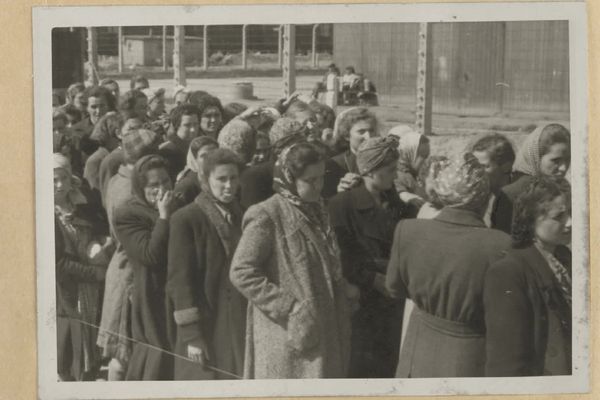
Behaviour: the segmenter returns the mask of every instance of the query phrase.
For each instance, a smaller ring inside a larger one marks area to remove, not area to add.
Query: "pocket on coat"
[[[289,315],[288,319],[287,330],[288,342],[289,346],[298,352],[301,353],[311,350],[319,344],[319,339],[318,328],[312,305],[308,301],[304,301],[296,312]]]

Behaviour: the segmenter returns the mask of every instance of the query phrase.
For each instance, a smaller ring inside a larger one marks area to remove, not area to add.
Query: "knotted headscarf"
[[[427,178],[426,186],[428,190],[428,195],[432,198],[432,202],[439,204],[445,207],[460,208],[475,211],[481,211],[487,204],[490,193],[489,179],[486,173],[485,169],[471,153],[464,153],[463,155],[446,160],[440,160],[432,163],[429,176]]]
[[[202,148],[207,145],[212,144],[218,147],[218,142],[213,138],[209,136],[200,136],[193,139],[190,143],[186,158],[186,165],[184,169],[177,175],[176,181],[179,181],[190,171],[196,174],[200,171],[197,163],[197,158],[194,154],[192,149],[194,148],[198,149],[196,153]]]
[[[383,166],[393,162],[395,163],[399,157],[399,153],[397,149],[398,143],[395,137],[391,136],[388,136],[384,138],[380,137],[370,138],[364,141],[359,147],[356,156],[356,160],[359,172],[363,176],[378,169]]]
[[[68,201],[73,205],[83,204],[87,203],[87,199],[83,194],[80,189],[82,183],[81,179],[74,175],[73,176],[71,165],[69,159],[63,155],[59,153],[53,153],[53,169],[64,169],[71,178],[71,189],[67,196]]]
[[[398,125],[389,131],[388,136],[393,136],[398,138],[399,144],[398,149],[400,154],[398,164],[399,171],[404,172],[416,173],[416,167],[415,165],[418,153],[419,146],[423,135],[406,125]]]

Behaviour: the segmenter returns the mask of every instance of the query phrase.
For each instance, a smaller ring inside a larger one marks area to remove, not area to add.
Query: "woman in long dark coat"
[[[126,380],[168,380],[173,378],[173,356],[145,345],[147,344],[167,350],[170,348],[167,333],[167,321],[165,295],[169,225],[170,216],[175,203],[173,198],[171,180],[168,173],[166,162],[162,157],[155,155],[148,155],[137,161],[132,172],[131,184],[134,197],[127,203],[115,211],[114,227],[117,238],[125,250],[128,260],[133,264],[134,276],[134,284],[132,304],[132,327],[133,337],[135,341],[126,376]]]
[[[396,165],[398,158],[397,143],[394,139],[372,138],[365,141],[359,148],[356,156],[359,171],[363,179],[364,184],[356,188],[338,194],[329,200],[329,210],[340,248],[343,271],[349,282],[358,286],[361,292],[359,310],[353,315],[352,334],[352,348],[349,378],[392,378],[394,374],[398,358],[404,301],[390,299],[385,286],[385,275],[392,245],[393,231],[402,214],[402,205],[395,193],[388,197],[396,175]]]
[[[174,317],[176,324],[176,340],[175,351],[182,356],[193,359],[197,363],[175,359],[175,380],[230,379],[243,374],[246,304],[246,300],[233,286],[229,280],[229,269],[232,256],[241,235],[241,221],[243,213],[238,201],[239,177],[243,164],[232,151],[224,149],[217,149],[207,155],[204,161],[202,177],[202,191],[193,202],[176,212],[172,219],[169,246],[167,293],[174,307]],[[211,366],[235,375],[216,373],[206,366]]]
[[[485,273],[489,267],[510,245],[510,238],[505,233],[485,227],[482,218],[489,196],[489,182],[485,170],[470,152],[448,161],[442,161],[434,169],[430,191],[436,202],[444,205],[439,214],[431,220],[419,219],[407,219],[400,221],[395,230],[394,241],[386,277],[386,287],[394,298],[410,298],[416,306],[411,316],[405,340],[402,346],[396,377],[466,377],[483,376],[485,371],[485,319],[482,299]]]
[[[571,240],[571,221],[570,188],[565,179],[536,178],[516,201],[512,233],[514,246],[505,257],[493,264],[486,275],[484,295],[486,330],[486,376],[571,375],[571,322],[572,318],[571,253],[567,246]]]

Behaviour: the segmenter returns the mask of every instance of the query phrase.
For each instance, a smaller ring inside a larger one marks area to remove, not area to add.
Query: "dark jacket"
[[[174,309],[173,317],[176,323],[176,341],[175,350],[178,354],[187,355],[187,344],[201,337],[209,346],[211,365],[238,375],[243,375],[243,361],[245,333],[246,302],[242,295],[229,282],[229,269],[232,255],[241,235],[241,224],[242,212],[238,205],[234,208],[232,225],[227,223],[221,213],[206,194],[202,194],[194,201],[173,214],[170,232],[167,292]],[[179,360],[175,360],[175,380],[190,380],[213,379],[212,372],[204,369],[197,364]]]
[[[132,326],[133,338],[138,341],[169,350],[170,346],[167,335],[167,318],[165,296],[165,289],[167,270],[167,256],[169,225],[167,220],[159,219],[158,212],[136,197],[115,211],[114,227],[117,238],[125,250],[127,257],[134,267],[134,288],[132,302]],[[173,357],[167,354],[140,344],[134,344],[133,351],[127,373],[127,380],[168,380],[173,378]]]
[[[201,186],[198,178],[198,174],[194,171],[188,170],[185,174],[180,180],[176,182],[174,189],[174,193],[178,196],[185,205],[190,204],[198,195],[201,191]]]
[[[565,300],[556,279],[543,256],[534,245],[524,249],[509,250],[505,257],[493,264],[486,274],[484,296],[484,302],[486,321],[486,376],[571,375],[571,308]],[[565,247],[558,247],[556,257],[570,272],[571,262],[571,252]]]
[[[158,153],[168,161],[168,172],[173,182],[175,182],[178,174],[185,168],[187,155],[189,144],[185,142],[178,137],[174,135],[168,139],[170,140],[160,145]]]
[[[337,187],[341,179],[349,172],[358,173],[358,168],[356,164],[356,157],[349,149],[347,151],[327,160],[325,167],[326,167],[322,192],[322,197],[327,199],[337,194]]]
[[[377,206],[371,194],[363,185],[336,195],[329,200],[329,209],[332,225],[335,230],[341,252],[342,269],[347,280],[360,288],[360,308],[353,316],[353,332],[349,378],[392,378],[397,365],[401,334],[404,299],[389,299],[374,288],[373,283],[376,272],[385,275],[392,245],[394,228],[402,215],[402,207],[395,193],[387,198],[387,206],[385,210]]]
[[[485,359],[483,290],[485,274],[490,265],[500,257],[502,252],[510,247],[510,237],[503,232],[486,228],[479,215],[471,211],[449,208],[444,208],[433,220],[411,219],[403,220],[397,225],[386,278],[386,285],[393,297],[409,297],[417,308],[413,313],[407,330],[406,339],[401,351],[397,377],[430,377],[483,376]]]
[[[511,233],[511,229],[514,204],[519,195],[528,188],[534,178],[533,176],[522,174],[510,184],[502,188],[502,190],[498,193],[491,216],[492,228],[500,230],[509,234]]]
[[[99,146],[99,143],[91,139],[90,137],[94,128],[94,124],[91,121],[90,117],[88,116],[82,120],[74,125],[72,128],[73,132],[78,138],[78,148],[83,154],[85,159],[96,151]]]
[[[261,202],[269,198],[274,194],[273,187],[273,170],[275,161],[271,160],[245,168],[240,177],[240,182],[241,186],[240,190],[242,207],[246,209],[253,205]]]

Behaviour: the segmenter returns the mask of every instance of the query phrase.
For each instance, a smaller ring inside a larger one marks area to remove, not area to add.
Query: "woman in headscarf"
[[[79,189],[82,181],[72,174],[69,160],[61,154],[54,154],[54,195],[57,321],[57,339],[58,371],[59,379],[64,381],[77,380],[95,380],[99,367],[100,355],[96,343],[97,330],[85,324],[98,325],[100,315],[102,281],[105,276],[107,265],[115,246],[107,236],[107,228],[94,208],[90,208],[86,198]]]
[[[251,161],[254,155],[256,148],[256,132],[252,126],[247,122],[239,118],[235,118],[225,125],[220,131],[218,141],[219,147],[228,149],[234,152],[241,160],[244,166],[248,165]]]
[[[513,167],[512,183],[502,188],[502,192],[498,199],[496,206],[494,220],[492,227],[510,233],[514,203],[516,199],[529,185],[533,181],[534,177],[545,176],[560,178],[564,177],[569,169],[571,156],[570,151],[570,133],[565,127],[559,124],[549,124],[537,128],[528,135],[517,154]]]
[[[486,274],[483,298],[485,311],[486,333],[486,376],[516,376],[571,375],[572,312],[571,253],[567,246],[571,241],[571,196],[569,183],[563,178],[537,177],[516,200],[512,231],[513,249],[509,250],[505,257],[493,264]]]
[[[485,371],[485,318],[482,298],[485,274],[490,265],[510,246],[510,238],[503,232],[486,228],[481,218],[490,194],[489,181],[485,170],[471,153],[467,153],[442,163],[436,168],[431,190],[435,200],[444,206],[439,214],[431,220],[417,219],[404,219],[397,224],[386,279],[386,287],[393,298],[410,298],[416,306],[411,316],[405,341],[401,350],[396,376],[400,378],[417,377],[470,377],[483,376]]]
[[[357,107],[348,109],[340,113],[336,119],[334,129],[334,136],[339,147],[342,145],[348,149],[346,151],[329,160],[326,165],[325,181],[322,196],[327,199],[338,192],[347,190],[360,184],[361,181],[356,162],[356,153],[360,144],[365,140],[377,136],[377,120],[374,114],[366,108]]]
[[[395,127],[390,130],[389,135],[397,137],[399,141],[399,148],[398,173],[395,182],[395,187],[398,194],[403,203],[407,205],[407,215],[410,217],[416,217],[421,207],[425,202],[423,190],[422,186],[418,183],[418,175],[422,164],[430,156],[430,150],[429,139],[424,135],[415,131],[407,126],[400,125]]]
[[[203,163],[206,156],[211,152],[218,148],[218,144],[216,140],[207,136],[200,136],[191,141],[187,157],[187,164],[183,171],[178,174],[174,190],[175,194],[180,197],[184,204],[192,203],[201,190],[201,180],[199,179],[203,172]]]
[[[398,158],[397,143],[393,138],[378,138],[366,139],[359,147],[356,157],[357,165],[364,184],[350,190],[338,194],[330,199],[328,207],[341,251],[341,259],[344,275],[348,281],[360,288],[360,309],[352,316],[352,344],[349,378],[393,378],[398,359],[404,299],[394,300],[390,298],[385,287],[385,276],[391,248],[394,228],[402,216],[402,205],[394,192],[390,193],[396,174],[396,166]]]
[[[343,277],[336,238],[320,195],[325,167],[322,154],[309,143],[296,143],[282,150],[275,167],[274,188],[276,193],[267,200],[251,207],[244,216],[243,233],[232,262],[230,276],[232,283],[249,301],[247,324],[244,377],[249,379],[292,378],[347,378],[350,349],[350,310],[348,284]]]
[[[232,285],[229,279],[230,262],[241,235],[242,210],[237,197],[240,173],[244,165],[232,151],[218,148],[206,156],[203,167],[203,173],[198,176],[202,183],[202,190],[194,201],[177,212],[172,218],[169,246],[169,258],[167,292],[174,309],[173,315],[176,325],[175,352],[196,362],[175,359],[174,379],[179,380],[232,379],[231,375],[216,373],[207,367],[211,366],[241,377],[243,370],[246,306],[246,300]]]
[[[166,324],[167,320],[165,290],[167,270],[167,254],[170,217],[175,207],[172,191],[172,184],[167,169],[166,161],[162,157],[155,155],[146,155],[135,163],[131,176],[131,183],[133,198],[115,211],[114,227],[117,238],[125,250],[127,258],[133,267],[132,324],[133,337],[135,341],[126,376],[126,380],[170,380],[173,376],[173,357],[148,345],[170,350]]]

